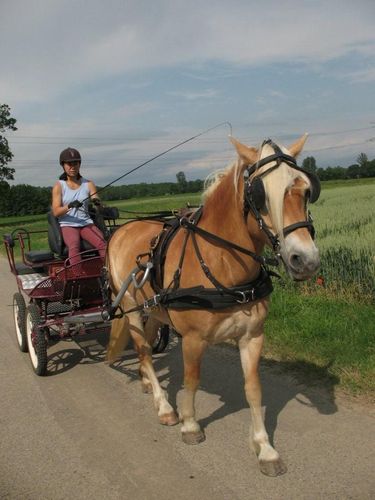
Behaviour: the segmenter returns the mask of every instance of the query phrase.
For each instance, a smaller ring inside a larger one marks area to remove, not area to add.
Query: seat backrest
[[[62,234],[61,228],[57,217],[54,216],[52,212],[48,212],[47,218],[48,222],[48,240],[49,246],[52,252],[56,254],[60,257],[64,259],[68,258],[68,250],[65,244]],[[93,255],[97,255],[97,251],[93,249],[93,246],[86,241],[81,240],[81,251],[93,250],[94,253],[91,252],[83,257],[89,257]]]
[[[51,213],[53,212],[48,212],[47,218],[48,222],[48,241],[51,251],[60,256],[64,255],[64,249],[66,254],[66,247],[63,239],[60,225],[57,218]]]
[[[117,207],[100,206],[98,207],[92,206],[90,212],[89,210],[90,215],[93,220],[95,225],[99,228],[103,235],[104,239],[108,241],[113,231],[113,225],[111,228],[111,223],[115,225],[115,220],[119,218],[119,211]]]

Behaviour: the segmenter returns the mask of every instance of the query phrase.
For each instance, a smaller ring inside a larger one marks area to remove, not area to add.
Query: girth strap
[[[206,288],[201,285],[189,288],[180,288],[176,290],[161,290],[159,294],[144,302],[145,309],[160,305],[172,309],[192,309],[219,310],[252,302],[269,296],[273,290],[272,282],[270,277],[273,273],[261,268],[259,275],[254,281],[233,287],[229,287],[222,290],[215,288]]]

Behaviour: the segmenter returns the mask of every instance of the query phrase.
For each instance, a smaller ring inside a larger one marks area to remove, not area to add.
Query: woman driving
[[[80,248],[80,239],[86,240],[98,251],[100,256],[104,260],[106,249],[106,242],[101,232],[92,220],[88,211],[88,206],[90,198],[93,203],[97,205],[101,203],[96,194],[97,190],[93,182],[82,177],[80,173],[81,160],[81,156],[78,150],[69,147],[61,152],[60,157],[60,164],[64,171],[54,186],[52,192],[52,211],[54,216],[58,218],[64,241],[68,249],[69,260],[71,265],[81,261]]]

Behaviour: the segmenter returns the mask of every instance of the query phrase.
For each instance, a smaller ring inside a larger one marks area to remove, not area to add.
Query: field
[[[354,393],[374,394],[375,390],[375,293],[375,179],[364,181],[323,183],[321,199],[311,208],[317,233],[316,240],[321,253],[320,285],[313,280],[306,284],[291,283],[284,274],[280,283],[276,280],[271,309],[266,328],[267,337],[266,357],[290,363],[290,368],[305,372],[308,377],[313,377],[317,384],[330,382]],[[187,204],[199,204],[200,196],[196,194],[185,194],[176,196],[130,200],[110,203],[120,209],[122,217],[132,216],[124,211],[172,210]],[[17,227],[26,227],[30,230],[41,230],[46,228],[46,216],[41,216],[0,219],[0,229],[2,234],[13,231]],[[41,233],[33,235],[33,249],[48,247],[46,236]]]

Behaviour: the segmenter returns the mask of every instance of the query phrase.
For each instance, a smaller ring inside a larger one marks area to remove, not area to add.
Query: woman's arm
[[[88,181],[88,184],[91,201],[96,205],[100,205],[100,199],[98,195],[97,194],[97,189],[95,185],[92,181]]]
[[[54,186],[52,190],[52,212],[55,217],[59,217],[66,214],[70,209],[69,209],[68,205],[62,205],[62,193],[61,186],[59,182],[57,182]]]

